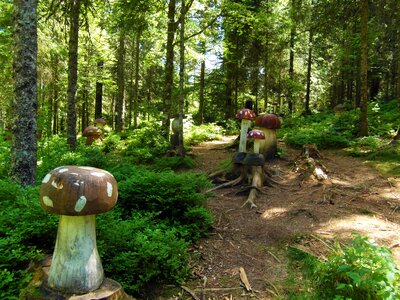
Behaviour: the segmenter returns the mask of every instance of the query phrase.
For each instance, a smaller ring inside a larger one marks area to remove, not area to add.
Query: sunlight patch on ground
[[[351,233],[357,233],[365,235],[374,240],[381,245],[390,246],[400,242],[400,225],[373,216],[357,215],[352,215],[342,219],[337,219],[329,221],[327,224],[321,224],[321,228],[324,228],[324,231],[339,236],[351,238]],[[400,266],[400,248],[395,246],[392,251],[396,263]]]
[[[337,234],[348,234],[356,232],[367,235],[374,239],[379,240],[390,240],[395,239],[399,237],[400,229],[400,225],[372,216],[360,215],[353,215],[340,219],[331,220],[326,224],[321,224],[321,227],[326,228],[327,231],[333,232]]]
[[[289,210],[286,208],[280,207],[276,207],[267,210],[263,212],[262,217],[262,218],[267,219],[272,219],[281,216],[287,212]]]

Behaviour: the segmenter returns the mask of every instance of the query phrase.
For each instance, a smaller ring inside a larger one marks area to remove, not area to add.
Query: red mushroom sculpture
[[[246,152],[247,131],[252,120],[256,118],[255,114],[252,110],[245,108],[239,110],[236,115],[236,118],[241,119],[241,129],[239,147],[239,153],[242,152]]]
[[[274,114],[266,114],[258,116],[255,120],[255,126],[261,130],[262,130],[265,135],[265,140],[261,141],[260,146],[260,153],[264,155],[265,159],[271,159],[275,156],[277,149],[277,144],[276,129],[280,128],[281,124],[280,120],[278,116]]]

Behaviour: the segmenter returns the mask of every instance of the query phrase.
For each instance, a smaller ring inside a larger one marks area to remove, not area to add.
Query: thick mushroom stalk
[[[102,283],[104,279],[103,269],[97,249],[95,226],[95,215],[112,209],[116,202],[118,193],[117,184],[113,176],[106,171],[90,167],[65,166],[54,169],[43,178],[40,193],[41,207],[48,212],[61,215],[58,230],[56,243],[47,283],[51,289],[67,294],[84,294],[96,290]]]
[[[237,112],[236,117],[240,119],[241,119],[241,129],[240,136],[239,149],[239,153],[242,152],[246,152],[247,132],[252,120],[256,119],[255,118],[255,115],[253,111],[249,109],[242,109]]]

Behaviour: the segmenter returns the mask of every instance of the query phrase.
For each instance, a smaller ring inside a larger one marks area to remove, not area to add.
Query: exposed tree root
[[[295,171],[301,173],[305,180],[312,178],[320,181],[328,180],[327,169],[320,161],[322,157],[317,148],[315,144],[307,144],[303,145],[303,149],[300,156],[295,162]]]
[[[211,192],[221,188],[232,187],[230,186],[235,186],[246,180],[247,176],[247,171],[246,173],[245,167],[241,166],[241,172],[240,176],[233,180],[226,182],[225,182],[210,189],[205,192]]]

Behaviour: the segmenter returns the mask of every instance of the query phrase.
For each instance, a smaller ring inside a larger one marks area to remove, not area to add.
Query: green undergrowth
[[[38,185],[46,174],[54,168],[65,165],[80,165],[96,167],[110,171],[117,180],[119,188],[119,196],[116,207],[110,212],[97,216],[98,247],[106,275],[120,282],[128,294],[144,297],[149,287],[162,284],[181,284],[189,275],[189,259],[188,246],[208,234],[213,222],[213,216],[204,206],[208,196],[204,191],[211,185],[205,175],[189,172],[195,165],[194,160],[188,156],[184,157],[167,157],[168,144],[161,134],[159,126],[145,124],[138,129],[119,134],[108,132],[102,141],[89,146],[85,146],[85,138],[79,138],[77,149],[73,152],[69,150],[65,137],[57,136],[40,140],[38,144],[38,158],[37,179]],[[8,174],[10,167],[10,143],[4,140],[0,145],[0,198],[5,209],[0,210],[0,299],[17,299],[20,292],[29,282],[32,276],[32,263],[41,260],[44,254],[52,254],[57,231],[58,216],[48,214],[41,209],[39,201],[39,186],[23,188],[9,181]],[[210,139],[208,134],[196,140]]]
[[[323,300],[338,299],[343,299],[390,300],[399,299],[400,295],[400,271],[396,265],[389,249],[378,245],[367,238],[356,234],[350,245],[344,246],[337,243],[329,254],[327,260],[320,259],[295,247],[289,247],[288,252],[290,262],[288,280],[287,299],[319,299]]]
[[[398,163],[400,159],[400,141],[393,145],[389,145],[391,140],[400,128],[400,111],[397,105],[397,100],[390,101],[380,101],[369,103],[368,115],[369,137],[358,137],[359,123],[359,115],[360,113],[358,109],[341,112],[340,114],[328,113],[320,113],[307,116],[302,116],[283,119],[283,128],[278,130],[278,134],[285,142],[288,145],[295,148],[300,148],[305,144],[314,144],[320,149],[342,149],[349,155],[360,158],[374,166],[380,171],[385,174],[399,176],[400,170]]]

